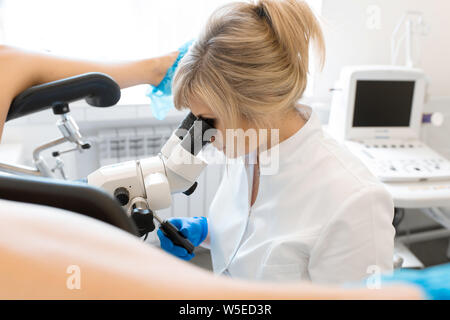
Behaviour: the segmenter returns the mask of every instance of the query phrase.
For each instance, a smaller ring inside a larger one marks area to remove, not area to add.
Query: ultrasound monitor
[[[342,69],[340,77],[333,92],[333,96],[329,121],[329,131],[339,140],[385,139],[397,138],[402,139],[415,138],[419,137],[426,89],[426,79],[422,70],[397,66],[372,65],[374,66],[349,66]]]
[[[356,84],[355,102],[353,120],[353,127],[408,127],[410,122],[415,83],[414,81],[384,81],[358,80]]]

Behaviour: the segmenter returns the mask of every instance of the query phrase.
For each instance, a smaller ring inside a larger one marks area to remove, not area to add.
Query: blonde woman
[[[200,36],[180,63],[173,81],[174,104],[179,109],[188,108],[197,116],[213,120],[219,133],[214,142],[232,162],[228,165],[211,206],[208,218],[173,218],[172,222],[196,245],[203,243],[210,245],[214,272],[236,278],[281,281],[308,280],[317,283],[339,283],[361,280],[374,271],[392,271],[394,230],[392,223],[394,207],[391,197],[373,175],[351,154],[323,132],[318,117],[309,107],[297,104],[306,87],[310,44],[314,41],[320,58],[324,56],[324,44],[321,29],[311,10],[303,1],[289,0],[261,0],[231,3],[220,8],[213,13]],[[159,233],[162,248],[187,261],[194,257]],[[229,133],[252,131],[257,143],[247,141],[243,135]],[[262,134],[260,129],[267,129],[268,134]],[[245,148],[236,148],[239,143]]]

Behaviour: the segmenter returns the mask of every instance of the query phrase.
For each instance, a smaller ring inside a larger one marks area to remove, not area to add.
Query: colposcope
[[[197,186],[197,179],[207,164],[197,154],[209,143],[216,132],[212,123],[205,119],[198,118],[190,112],[172,134],[157,156],[134,161],[129,161],[103,167],[90,174],[87,178],[88,184],[104,189],[115,197],[135,222],[141,237],[155,229],[153,219],[157,220],[162,231],[177,245],[184,247],[189,253],[193,253],[194,247],[169,221],[161,219],[155,211],[170,207],[173,194],[182,192],[187,195],[193,194]]]

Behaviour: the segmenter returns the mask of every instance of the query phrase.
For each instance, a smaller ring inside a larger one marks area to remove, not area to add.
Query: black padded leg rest
[[[6,176],[0,175],[0,199],[43,205],[67,210],[88,216],[108,223],[135,235],[138,235],[137,230],[135,225],[115,199],[101,189],[78,182],[70,182],[59,180],[46,178],[32,177]]]
[[[88,73],[32,87],[19,94],[13,101],[8,112],[6,121],[12,120],[21,117],[50,108],[56,103],[70,103],[79,100],[85,99],[88,104],[97,107],[109,107],[115,105],[119,100],[121,96],[120,86],[108,75],[100,73]]]

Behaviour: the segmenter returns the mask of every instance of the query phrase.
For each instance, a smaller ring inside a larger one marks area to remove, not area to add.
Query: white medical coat
[[[298,132],[278,145],[279,159],[277,174],[265,175],[261,172],[256,202],[250,208],[253,165],[246,165],[251,155],[242,156],[236,163],[227,165],[221,183],[210,208],[209,221],[210,244],[214,272],[238,278],[278,281],[310,280],[319,283],[342,283],[363,280],[376,270],[391,271],[393,266],[394,229],[392,225],[394,210],[392,198],[381,184],[355,156],[323,132],[319,119],[308,107],[301,107],[300,111],[307,122]]]

